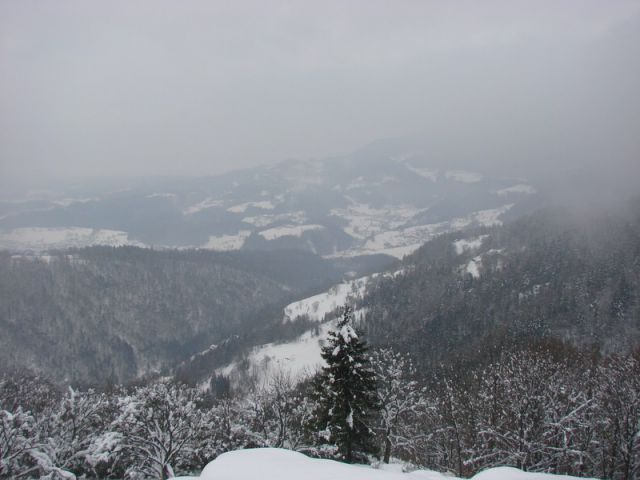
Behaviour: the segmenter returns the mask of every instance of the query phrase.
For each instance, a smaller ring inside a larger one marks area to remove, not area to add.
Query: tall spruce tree
[[[330,332],[328,342],[322,349],[321,354],[327,365],[317,378],[315,387],[318,407],[316,414],[319,428],[327,432],[329,442],[336,445],[341,459],[349,463],[364,460],[364,454],[375,452],[374,433],[371,427],[374,422],[374,417],[379,407],[376,394],[376,376],[370,364],[366,343],[359,338],[352,324],[352,308],[345,305],[342,317],[338,323],[336,329]]]

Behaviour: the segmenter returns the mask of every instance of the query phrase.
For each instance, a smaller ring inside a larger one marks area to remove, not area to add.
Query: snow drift
[[[380,470],[360,465],[350,465],[330,460],[312,459],[300,453],[282,449],[264,448],[232,451],[221,455],[206,466],[199,478],[203,480],[254,480],[258,479],[299,480],[415,480],[421,479],[434,480],[456,480],[454,477],[431,471],[416,471],[409,473],[400,473],[392,465]],[[524,472],[510,467],[500,467],[483,471],[474,476],[474,480],[567,480],[577,478],[568,476]]]

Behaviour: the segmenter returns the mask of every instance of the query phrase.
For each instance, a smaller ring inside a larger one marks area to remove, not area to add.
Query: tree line
[[[602,357],[590,351],[580,351],[556,341],[540,342],[527,348],[504,349],[489,363],[472,370],[444,367],[426,376],[416,369],[410,356],[386,348],[368,351],[360,333],[353,328],[346,312],[322,351],[327,365],[315,377],[296,383],[284,372],[234,393],[217,377],[217,388],[192,387],[169,380],[125,388],[118,385],[104,391],[60,390],[37,377],[5,376],[0,382],[0,477],[5,478],[122,478],[163,478],[200,471],[209,462],[226,451],[256,447],[288,448],[314,456],[353,462],[388,462],[395,458],[412,465],[467,476],[491,466],[510,465],[525,470],[625,480],[640,479],[640,353]]]

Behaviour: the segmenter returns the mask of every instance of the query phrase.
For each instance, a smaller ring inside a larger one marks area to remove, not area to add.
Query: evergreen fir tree
[[[328,342],[322,349],[322,357],[327,364],[317,378],[315,387],[318,405],[316,416],[319,428],[327,431],[325,437],[336,446],[341,459],[349,463],[363,459],[364,454],[375,452],[374,433],[371,427],[375,413],[379,409],[376,393],[376,377],[370,365],[366,343],[359,338],[352,325],[352,309],[345,305],[342,317],[335,330],[330,332]]]

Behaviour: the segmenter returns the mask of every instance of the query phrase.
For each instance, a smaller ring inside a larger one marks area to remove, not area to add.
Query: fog
[[[0,176],[6,179],[59,178],[86,176],[205,175],[292,158],[314,158],[344,154],[382,138],[401,138],[409,147],[428,151],[434,162],[522,174],[586,167],[630,179],[640,172],[640,1],[471,1],[231,2],[138,0],[99,2],[6,0],[0,4]]]

